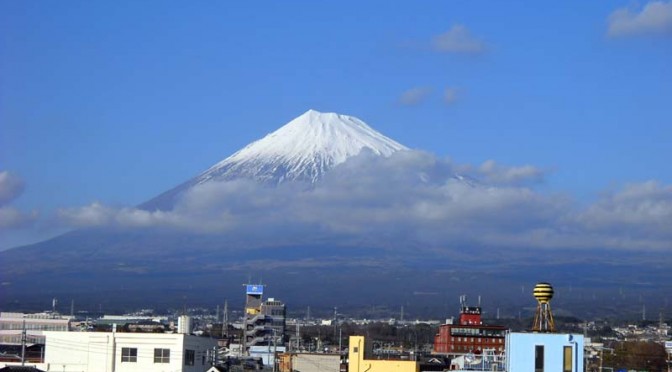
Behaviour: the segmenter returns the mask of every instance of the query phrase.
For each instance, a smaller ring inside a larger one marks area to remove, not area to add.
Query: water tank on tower
[[[550,305],[550,300],[553,298],[554,292],[553,288],[549,283],[541,282],[536,284],[533,291],[533,295],[536,299],[538,303],[532,330],[536,332],[555,332],[555,327]]]

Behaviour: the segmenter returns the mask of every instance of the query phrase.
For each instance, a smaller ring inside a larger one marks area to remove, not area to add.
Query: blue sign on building
[[[246,292],[247,294],[256,295],[262,295],[263,293],[263,285],[247,285]]]

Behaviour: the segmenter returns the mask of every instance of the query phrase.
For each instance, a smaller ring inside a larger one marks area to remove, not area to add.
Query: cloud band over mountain
[[[672,187],[652,181],[629,185],[620,190],[607,193],[590,205],[582,207],[567,195],[541,193],[532,187],[543,180],[544,172],[532,166],[506,167],[490,161],[478,167],[459,165],[420,151],[401,151],[386,157],[375,156],[365,151],[332,169],[321,181],[311,185],[304,183],[287,183],[272,187],[249,180],[216,181],[195,186],[180,197],[172,211],[150,211],[134,208],[113,208],[97,203],[83,207],[59,210],[56,217],[59,222],[72,227],[158,228],[179,229],[192,232],[222,234],[233,240],[258,241],[262,244],[289,241],[344,241],[374,244],[391,247],[418,244],[435,248],[475,245],[504,248],[595,248],[669,250],[672,244]]]

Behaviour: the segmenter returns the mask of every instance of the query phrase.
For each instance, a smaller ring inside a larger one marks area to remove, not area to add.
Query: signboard
[[[667,352],[672,352],[672,341],[666,341],[665,344],[665,348],[669,351]]]
[[[263,293],[263,285],[247,285],[246,288],[246,293],[252,295],[262,295]]]

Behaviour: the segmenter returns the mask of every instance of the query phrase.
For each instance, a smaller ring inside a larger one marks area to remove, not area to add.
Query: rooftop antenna
[[[58,303],[57,298],[54,297],[52,300],[52,312],[56,313],[54,312],[56,312],[57,301]]]
[[[74,299],[71,300],[70,317],[73,318],[74,318]]]
[[[541,282],[534,286],[533,295],[538,302],[533,325],[532,331],[537,332],[544,332],[546,333],[555,332],[555,327],[550,305],[550,301],[554,294],[553,288],[549,283]]]

